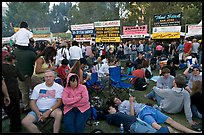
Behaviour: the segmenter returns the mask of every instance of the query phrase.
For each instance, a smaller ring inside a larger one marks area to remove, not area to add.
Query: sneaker
[[[202,125],[198,124],[194,124],[196,125],[192,125],[191,128],[196,131],[200,131],[198,132],[202,131]]]
[[[160,111],[161,111],[161,107],[160,107],[156,104],[154,104],[153,107],[154,108]]]

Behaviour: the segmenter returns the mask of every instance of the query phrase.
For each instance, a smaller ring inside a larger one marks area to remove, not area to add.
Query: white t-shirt
[[[104,65],[103,63],[98,72],[98,74],[99,77],[104,77],[106,72],[108,75],[109,73],[109,67],[108,63],[104,63]]]
[[[24,28],[20,28],[19,31],[16,32],[11,38],[15,43],[16,44],[22,46],[28,46],[29,42],[29,39],[33,37],[33,33],[28,30]]]
[[[57,50],[57,52],[55,64],[57,65],[61,65],[61,61],[64,59],[63,54],[65,56],[68,61],[70,57],[69,54],[69,52],[67,48],[61,48]]]
[[[69,50],[70,56],[70,60],[76,59],[75,60],[77,59],[78,60],[81,58],[83,58],[82,51],[82,49],[80,47],[76,46],[72,46],[72,48],[71,46]]]
[[[60,85],[54,82],[54,84],[50,87],[46,86],[44,81],[44,83],[39,84],[36,86],[35,86],[31,95],[30,99],[37,99],[37,100],[36,104],[39,110],[49,109],[57,103],[57,98],[62,98],[63,87]]]

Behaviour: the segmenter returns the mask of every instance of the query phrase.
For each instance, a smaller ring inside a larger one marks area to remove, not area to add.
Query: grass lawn
[[[94,125],[92,126],[86,125],[85,133],[89,133],[94,129],[101,129],[103,132],[108,133],[119,133],[119,127],[113,126],[114,125],[110,125],[104,120],[100,120],[98,126]],[[132,95],[136,97],[137,102],[142,103],[146,103],[155,104],[157,103],[153,101],[148,99],[144,98],[144,94],[146,94],[150,92],[152,87],[156,85],[156,83],[150,80],[149,85],[146,91],[135,91],[131,93]],[[176,121],[189,128],[191,128],[190,127],[185,117],[184,111],[180,113],[176,114],[170,114],[164,113],[171,117]],[[8,118],[4,120],[2,120],[2,133],[9,133],[9,120]],[[153,73],[153,75],[158,75],[158,70],[154,70]],[[62,121],[61,132],[63,133],[64,130],[63,123]],[[184,71],[176,70],[176,73],[179,74],[183,72]],[[27,133],[27,131],[23,128],[21,133]],[[193,119],[197,122],[201,122],[201,120],[194,118]],[[109,91],[108,87],[106,87],[105,91],[108,91]],[[22,114],[22,118],[26,117],[25,116],[25,114]],[[104,97],[104,100],[105,102],[108,97],[108,95],[105,99]],[[121,66],[124,66],[124,63],[121,63]],[[50,126],[46,128],[50,128],[51,126],[52,125],[48,125]],[[105,92],[105,96],[106,95],[108,94]]]

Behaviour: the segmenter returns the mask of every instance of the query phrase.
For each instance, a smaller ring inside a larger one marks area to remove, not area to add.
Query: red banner
[[[147,25],[144,25],[140,26],[124,26],[123,29],[123,35],[127,35],[138,34],[147,34]]]

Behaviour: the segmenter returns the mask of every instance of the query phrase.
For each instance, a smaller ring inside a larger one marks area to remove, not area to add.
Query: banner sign
[[[74,39],[75,40],[83,42],[84,41],[92,41],[92,38],[96,37],[95,36],[94,24],[92,23],[88,24],[84,24],[76,25],[71,25],[72,36]]]
[[[120,20],[115,20],[117,21],[110,21],[98,22],[94,22],[94,27],[107,27],[120,26]]]
[[[169,26],[167,27],[153,27],[153,32],[152,30],[153,33],[164,32],[180,32],[181,30],[181,26]]]
[[[42,28],[33,28],[33,34],[50,34],[50,27],[44,27]]]
[[[51,36],[51,34],[33,34],[33,38],[47,38]]]
[[[153,23],[154,27],[169,26],[180,26],[181,24],[182,13],[170,13],[170,14],[154,15],[154,16],[153,20],[154,19]]]
[[[180,38],[180,32],[162,32],[160,33],[153,33],[152,35],[152,39],[171,39]]]
[[[149,37],[149,34],[139,34],[135,35],[121,35],[121,38],[144,38]]]
[[[195,35],[202,35],[202,26],[196,25],[188,25],[188,34]]]
[[[106,42],[120,42],[120,27],[97,27],[95,28],[96,32],[96,42],[101,42],[99,41]]]
[[[140,34],[147,34],[147,25],[144,25],[140,26],[124,26],[123,29],[123,34],[125,35]]]
[[[96,33],[96,38],[95,40],[97,43],[102,42],[120,42],[120,20],[115,20],[117,21],[112,21],[98,22],[94,22],[95,29]]]
[[[94,29],[94,24],[92,23],[88,23],[90,24],[83,24],[75,25],[71,25],[71,30],[83,30],[90,29]]]

